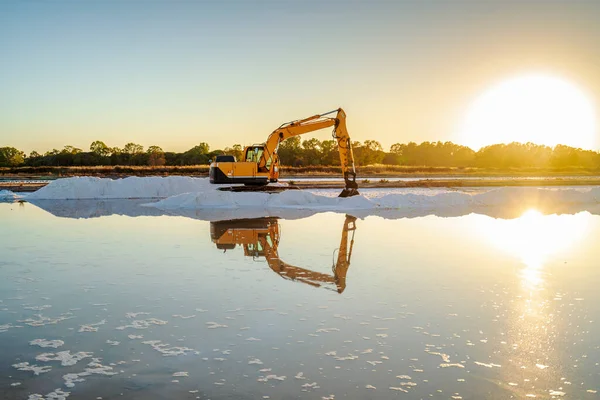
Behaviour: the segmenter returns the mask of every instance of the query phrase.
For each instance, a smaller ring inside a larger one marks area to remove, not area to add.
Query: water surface
[[[69,392],[69,398],[199,398],[204,399],[309,398],[526,398],[597,398],[600,380],[598,271],[600,217],[586,212],[546,216],[532,209],[511,220],[473,213],[449,217],[434,215],[387,219],[376,216],[355,219],[342,214],[325,213],[297,219],[263,218],[230,222],[136,212],[138,203],[111,204],[111,211],[76,213],[77,207],[62,205],[60,218],[30,203],[0,203],[0,398],[27,399],[30,395]],[[63,341],[59,347],[39,347],[39,339]],[[39,376],[27,369],[37,365]]]

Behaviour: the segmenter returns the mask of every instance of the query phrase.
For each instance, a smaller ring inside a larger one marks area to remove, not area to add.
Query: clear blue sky
[[[587,90],[598,111],[600,98],[600,2],[552,1],[288,1],[53,1],[27,0],[0,2],[0,145],[43,152],[69,144],[85,149],[96,139],[121,148],[128,141],[180,151],[203,141],[215,148],[263,141],[280,123],[342,106],[347,110],[349,131],[354,140],[376,139],[387,149],[394,142],[451,140],[460,142],[455,129],[473,100],[490,85],[524,71],[549,71]],[[314,136],[328,139],[328,131]]]

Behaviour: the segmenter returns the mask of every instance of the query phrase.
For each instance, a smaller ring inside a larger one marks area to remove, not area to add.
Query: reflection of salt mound
[[[214,190],[207,178],[197,178],[173,176],[169,177],[131,177],[120,179],[113,179],[90,177],[75,177],[55,180],[46,186],[27,196],[27,199],[39,200],[60,199],[119,199],[164,198],[184,193]]]
[[[16,194],[11,191],[7,190],[0,190],[0,201],[13,201],[19,199],[20,197]]]

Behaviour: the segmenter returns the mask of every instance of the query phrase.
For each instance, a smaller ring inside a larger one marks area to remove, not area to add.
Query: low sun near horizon
[[[488,145],[513,142],[530,143],[552,147],[560,144],[583,149],[594,149],[598,144],[597,135],[597,117],[594,110],[594,105],[589,95],[579,87],[566,79],[550,74],[531,73],[520,75],[503,80],[481,93],[470,106],[466,114],[458,135],[462,143],[476,150]]]

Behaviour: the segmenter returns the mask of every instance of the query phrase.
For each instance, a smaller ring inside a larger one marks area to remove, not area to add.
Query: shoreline
[[[564,177],[488,177],[470,177],[466,179],[460,177],[446,176],[442,179],[404,176],[407,178],[414,178],[414,180],[406,181],[389,181],[381,176],[365,176],[356,180],[360,189],[428,188],[509,187],[540,187],[549,186],[553,187],[562,186],[600,186],[600,176],[588,177],[584,176]],[[343,181],[319,180],[319,178],[329,178],[335,176],[309,176],[305,177],[293,176],[282,178],[293,188],[309,190],[314,189],[340,189],[344,187]],[[21,178],[16,181],[0,181],[0,190],[9,190],[13,192],[33,192],[45,186],[53,180],[49,179],[41,181]],[[294,181],[293,178],[310,179],[305,181]],[[102,176],[106,178],[123,178],[127,176],[114,177],[110,176]],[[390,176],[391,180],[399,176]]]

